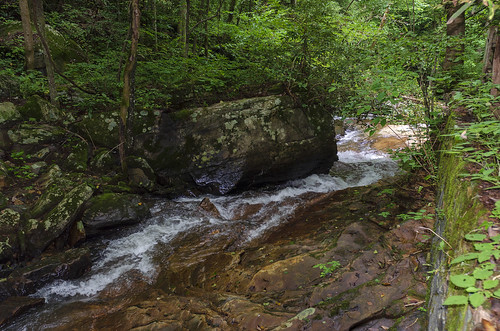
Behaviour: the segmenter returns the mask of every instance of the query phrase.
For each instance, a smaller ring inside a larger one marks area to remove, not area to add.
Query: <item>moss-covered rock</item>
[[[37,256],[57,238],[65,232],[70,227],[80,214],[84,203],[93,195],[93,189],[86,184],[80,184],[65,195],[63,199],[41,220],[26,225],[26,236],[27,252],[32,256]]]
[[[46,100],[37,95],[33,95],[35,96],[31,96],[23,106],[19,107],[19,111],[25,120],[34,119],[39,121],[52,122],[56,122],[64,120],[64,119],[71,120],[71,116],[65,114],[63,111],[56,107]]]
[[[217,193],[226,193],[235,189],[267,183],[284,181],[317,172],[327,172],[336,158],[335,136],[331,114],[323,109],[304,109],[295,107],[288,97],[270,96],[219,103],[205,108],[198,108],[163,114],[158,133],[141,134],[135,137],[134,153],[141,155],[150,163],[162,184],[169,184],[181,179]]]
[[[66,193],[74,187],[74,184],[70,180],[60,177],[52,179],[51,183],[36,202],[29,212],[30,218],[38,218],[42,216],[54,208],[64,197]]]
[[[82,219],[87,235],[94,235],[98,234],[104,230],[137,223],[151,216],[148,206],[142,200],[140,196],[131,194],[106,193],[95,197],[90,200],[87,205],[88,206],[83,215]]]
[[[0,103],[0,125],[7,124],[14,121],[18,120],[21,117],[19,112],[16,108],[14,104],[10,102],[2,102],[4,103]]]

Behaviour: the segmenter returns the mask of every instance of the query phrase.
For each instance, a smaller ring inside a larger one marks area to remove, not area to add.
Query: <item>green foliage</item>
[[[331,274],[337,269],[341,266],[340,262],[336,261],[331,261],[324,264],[318,264],[313,266],[313,268],[319,268],[321,271],[321,277],[326,277],[326,276]]]

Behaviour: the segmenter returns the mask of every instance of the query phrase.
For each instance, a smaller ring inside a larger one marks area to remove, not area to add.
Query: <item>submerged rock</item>
[[[143,203],[140,195],[112,193],[105,193],[91,199],[88,203],[88,207],[85,211],[82,217],[82,221],[87,235],[94,235],[98,234],[103,230],[137,223],[151,216],[148,206]]]
[[[168,185],[180,179],[211,191],[224,194],[236,189],[293,179],[317,172],[327,172],[336,157],[335,136],[331,114],[324,110],[296,108],[288,97],[270,96],[221,103],[203,108],[188,109],[172,113],[166,113],[162,116],[158,133],[146,133],[136,137],[134,150],[145,157],[157,174],[161,183]]]

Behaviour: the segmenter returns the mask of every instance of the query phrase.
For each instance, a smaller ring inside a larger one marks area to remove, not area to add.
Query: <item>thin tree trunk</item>
[[[31,24],[30,11],[29,7],[28,0],[20,0],[19,3],[20,10],[23,30],[24,38],[24,44],[26,67],[27,70],[34,70],[34,46],[33,33]]]
[[[208,48],[209,44],[208,35],[208,19],[204,24],[205,35],[204,38],[204,47],[205,57],[208,57]],[[206,17],[208,17],[210,10],[210,0],[205,0],[206,4]]]
[[[55,82],[54,68],[50,50],[46,39],[45,22],[43,7],[43,0],[33,0],[33,20],[38,34],[44,51],[44,59],[49,88],[49,93],[51,102],[54,106],[58,106],[57,95],[57,90]]]
[[[153,6],[153,22],[155,37],[155,51],[158,51],[158,38],[157,19],[157,9],[156,0],[152,0]]]
[[[126,151],[129,146],[128,145],[132,140],[132,138],[128,131],[130,118],[133,116],[134,98],[134,78],[137,59],[137,53],[139,36],[140,20],[140,13],[138,0],[132,0],[131,5],[131,13],[132,17],[131,22],[131,41],[129,55],[126,62],[123,77],[123,87],[120,110],[119,125],[119,138],[120,142],[119,149],[119,154],[122,170],[124,174],[127,174]]]
[[[497,32],[495,36],[496,41],[495,52],[494,50],[492,69],[492,84],[500,84],[500,36]],[[494,104],[491,109],[496,118],[500,120],[500,104]],[[497,96],[500,94],[498,88],[492,88],[491,93],[493,96]]]

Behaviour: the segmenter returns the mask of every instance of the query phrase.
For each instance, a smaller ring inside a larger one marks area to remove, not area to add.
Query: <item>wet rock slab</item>
[[[6,323],[16,317],[24,313],[30,309],[37,306],[44,304],[45,300],[44,298],[35,298],[23,296],[18,297],[10,297],[4,301],[0,302],[0,326]]]

